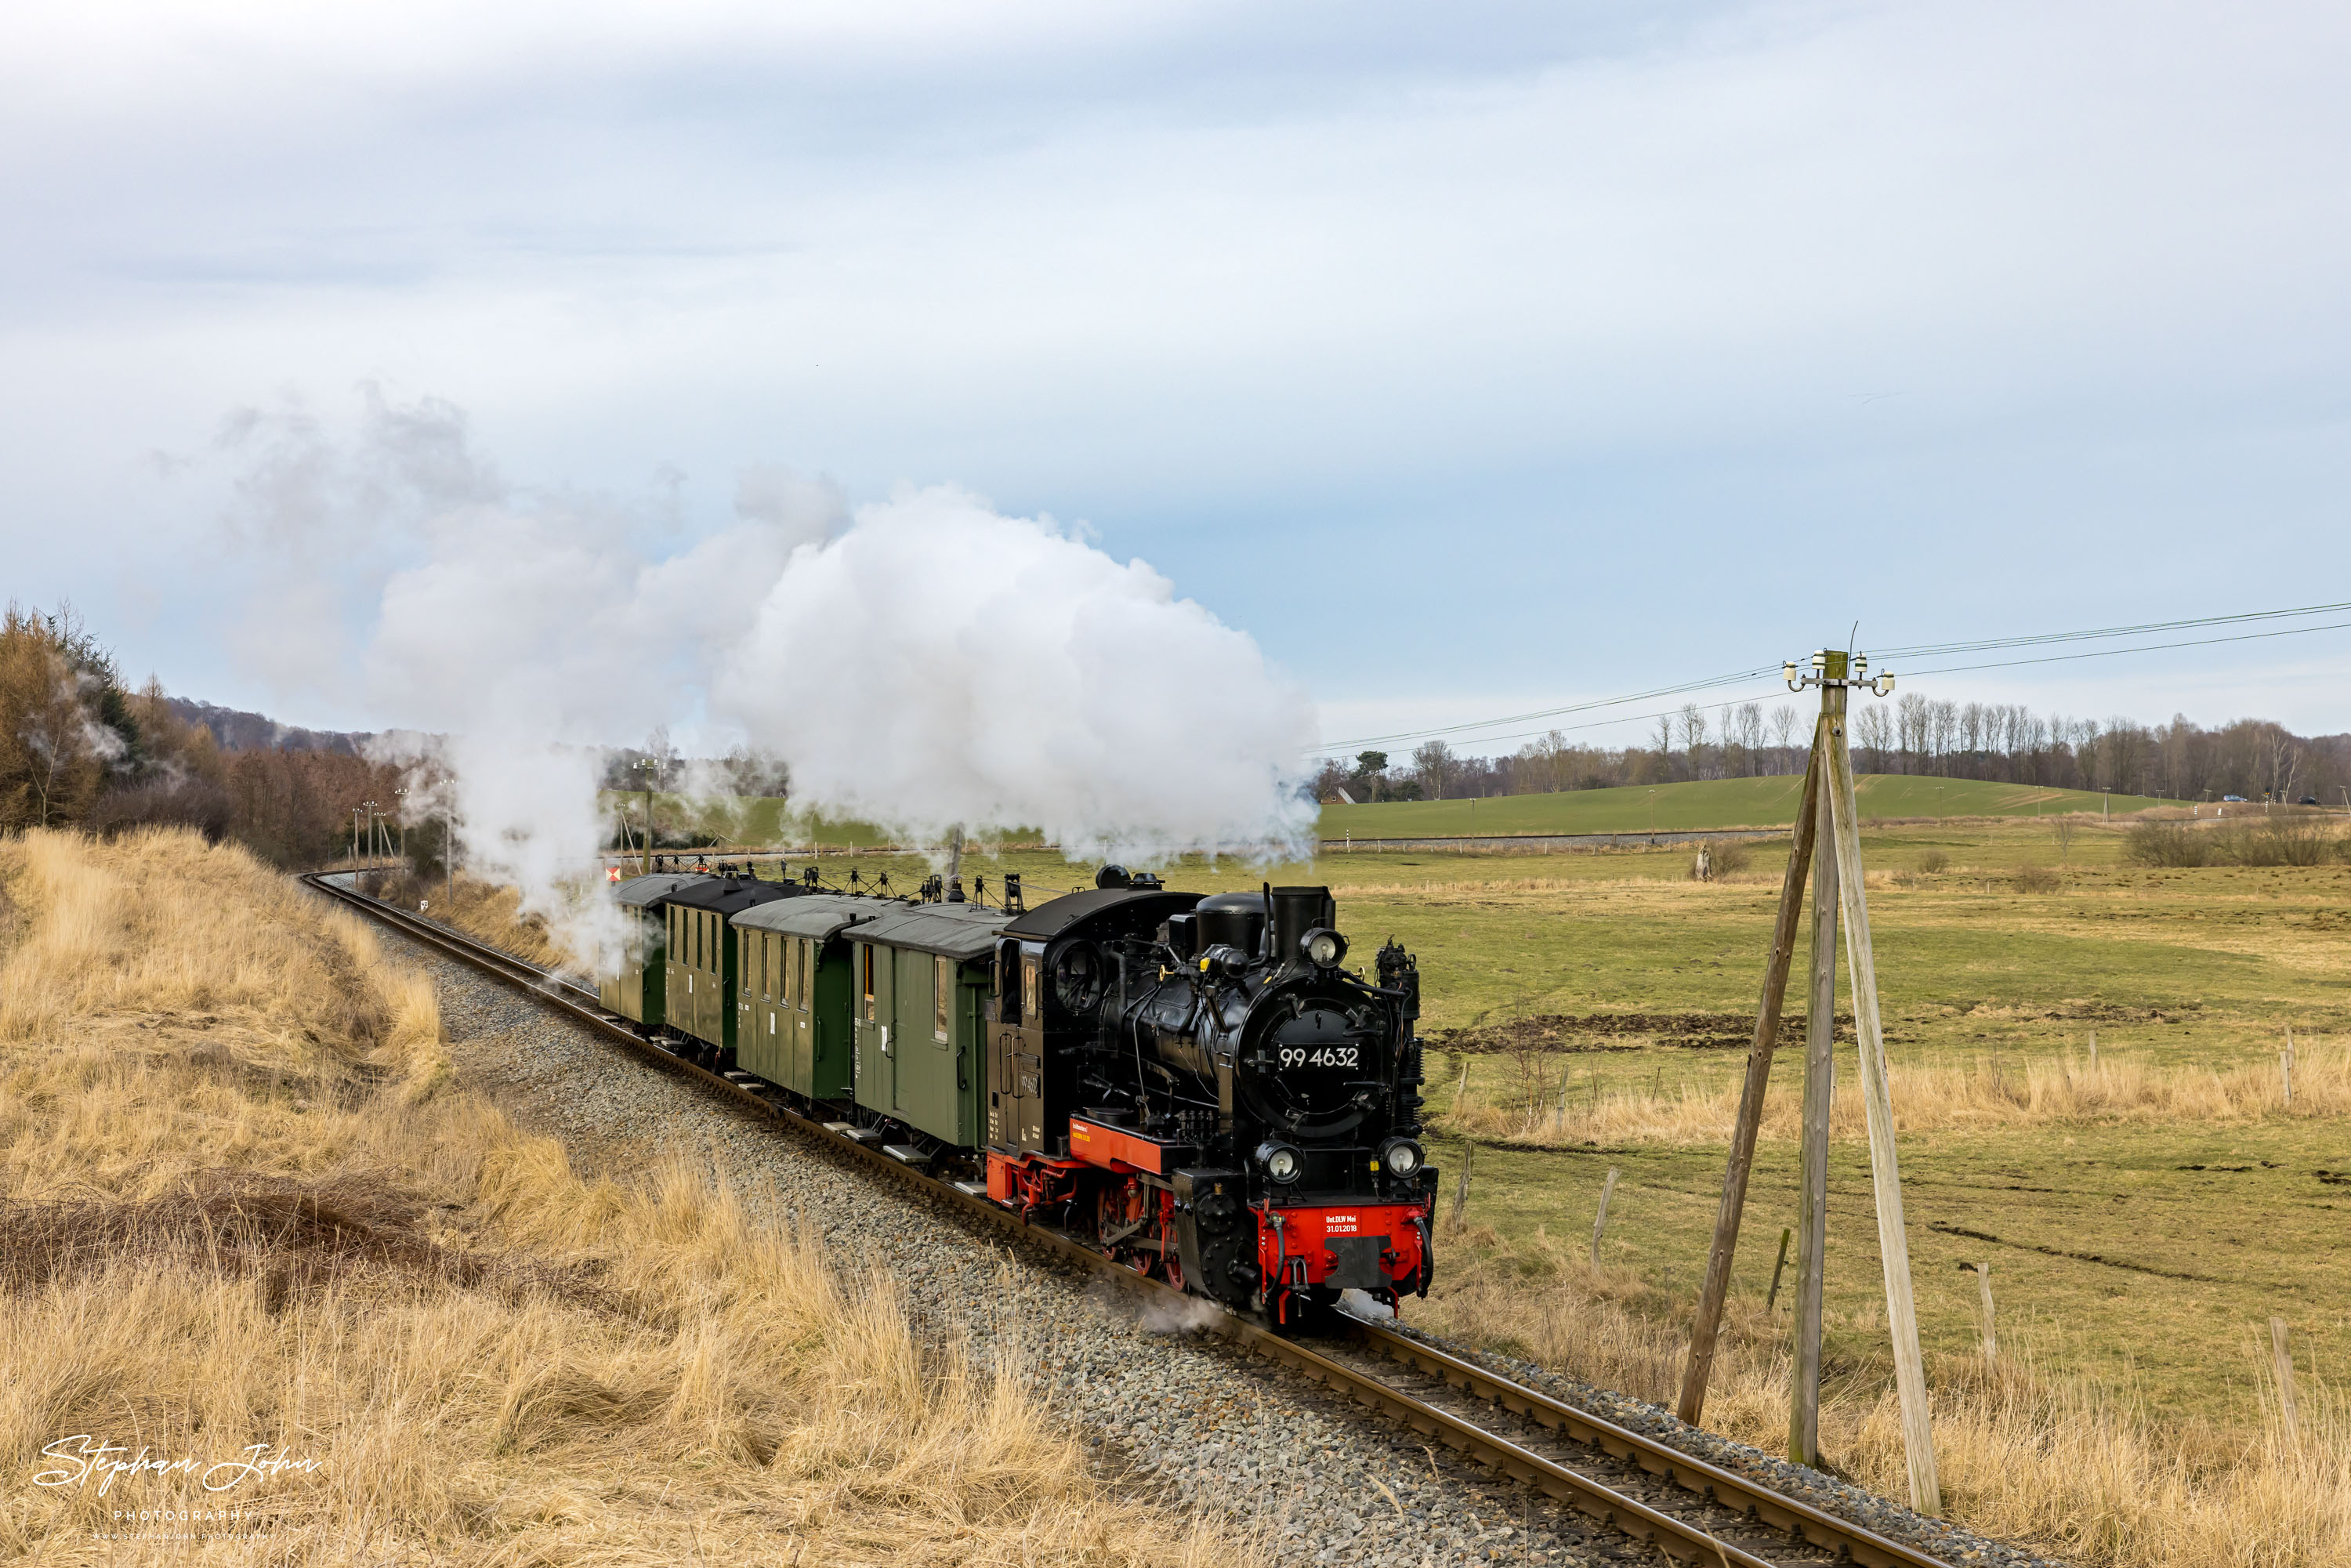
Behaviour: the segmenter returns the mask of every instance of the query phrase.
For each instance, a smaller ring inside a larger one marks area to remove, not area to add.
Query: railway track
[[[1284,1337],[1246,1319],[1218,1312],[1206,1331],[1324,1385],[1679,1562],[1744,1568],[1849,1562],[1875,1568],[1948,1568],[1943,1560],[1504,1377],[1485,1365],[1382,1323],[1350,1318],[1337,1335],[1310,1343]],[[1016,1239],[1166,1303],[1204,1304],[1131,1270],[1062,1231],[1029,1222],[965,1185],[935,1177],[770,1095],[672,1054],[602,1008],[593,991],[357,890],[339,873],[304,877],[315,890],[440,953],[527,993],[596,1033],[766,1120],[783,1123]]]

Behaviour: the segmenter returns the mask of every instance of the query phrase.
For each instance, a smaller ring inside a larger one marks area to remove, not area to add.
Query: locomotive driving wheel
[[[1097,1244],[1105,1255],[1137,1272],[1149,1272],[1150,1253],[1131,1244],[1131,1239],[1144,1229],[1144,1192],[1140,1183],[1130,1177],[1124,1183],[1104,1183],[1096,1191]]]

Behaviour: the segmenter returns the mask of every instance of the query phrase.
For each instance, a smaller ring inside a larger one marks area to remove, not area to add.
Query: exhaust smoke
[[[1072,856],[1152,863],[1190,850],[1263,859],[1309,846],[1316,807],[1298,787],[1314,733],[1307,695],[1270,667],[1259,648],[1139,560],[1122,563],[1046,519],[1003,516],[972,493],[941,486],[852,508],[836,486],[768,468],[743,476],[733,525],[674,552],[659,549],[659,519],[610,503],[518,492],[473,451],[462,412],[434,401],[397,407],[369,392],[357,437],[340,443],[304,413],[239,414],[223,442],[246,461],[231,538],[258,544],[251,626],[283,601],[296,613],[238,644],[282,694],[320,689],[398,727],[378,741],[381,755],[444,776],[408,798],[410,820],[453,816],[461,861],[472,873],[509,882],[582,965],[613,958],[624,935],[599,900],[569,896],[613,830],[597,794],[602,751],[665,727],[685,753],[714,757],[740,747],[789,764],[796,809],[870,821],[917,841],[1018,829],[1040,830]]]

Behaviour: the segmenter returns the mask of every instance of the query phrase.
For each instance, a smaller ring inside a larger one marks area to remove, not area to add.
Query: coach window
[[[815,940],[804,938],[799,942],[799,960],[797,974],[799,1010],[806,1011],[811,1008],[811,988],[818,947]]]
[[[875,949],[871,944],[861,947],[862,957],[862,997],[866,1019],[872,1022],[875,1018]]]
[[[935,1040],[941,1043],[950,1041],[949,1020],[950,999],[953,988],[953,968],[951,959],[943,956],[935,956]]]

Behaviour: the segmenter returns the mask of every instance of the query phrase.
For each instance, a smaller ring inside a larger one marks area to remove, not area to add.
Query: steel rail
[[[302,882],[445,955],[519,989],[655,1064],[768,1119],[783,1123],[993,1225],[1014,1239],[1034,1244],[1158,1301],[1189,1304],[1202,1301],[1130,1270],[1061,1230],[1041,1225],[831,1129],[824,1122],[671,1053],[604,1009],[584,987],[337,882],[337,873],[304,875]],[[1866,1568],[1949,1568],[1944,1561],[1638,1433],[1620,1427],[1390,1328],[1350,1317],[1345,1331],[1353,1342],[1456,1386],[1814,1546],[1843,1551]],[[1309,1376],[1608,1525],[1658,1547],[1677,1561],[1734,1568],[1774,1568],[1773,1564],[1681,1520],[1247,1319],[1221,1311],[1206,1326],[1222,1339]]]

